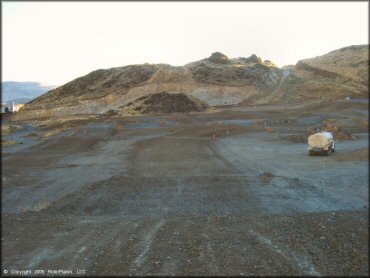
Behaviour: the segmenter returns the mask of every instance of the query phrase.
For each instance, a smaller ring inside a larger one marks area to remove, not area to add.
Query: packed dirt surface
[[[3,136],[2,141],[15,141],[15,145],[2,145],[2,272],[14,270],[41,270],[71,270],[75,276],[85,270],[85,275],[101,276],[112,275],[235,275],[368,276],[368,158],[368,99],[328,102],[323,101],[275,105],[219,107],[207,112],[177,113],[126,117],[94,116],[68,117],[56,119],[46,118],[31,122],[13,122],[9,119],[3,119],[3,124],[21,126],[10,133]],[[337,139],[336,152],[328,157],[309,157],[307,142],[299,139],[327,124],[329,118],[339,130],[353,136]]]

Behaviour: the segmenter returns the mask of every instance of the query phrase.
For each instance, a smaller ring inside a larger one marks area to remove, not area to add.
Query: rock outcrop
[[[242,60],[243,62],[250,63],[262,63],[262,59],[256,55],[254,54],[253,53],[250,57],[246,58],[242,57],[238,59]]]
[[[227,64],[229,60],[227,56],[219,52],[214,52],[208,59],[210,62],[218,64]]]

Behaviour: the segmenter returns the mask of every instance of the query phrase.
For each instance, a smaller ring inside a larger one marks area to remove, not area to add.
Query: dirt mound
[[[259,177],[261,182],[263,183],[267,183],[271,182],[271,181],[274,176],[271,172],[265,172],[259,175]]]
[[[324,121],[323,120],[321,127],[322,130],[331,132],[334,134],[334,138],[337,140],[341,141],[348,140],[355,140],[356,138],[356,136],[344,130],[337,126],[336,121],[336,119],[328,119]]]
[[[313,134],[320,132],[320,129],[313,129],[309,131],[304,132],[306,133],[305,134],[299,135],[291,135],[283,137],[282,139],[288,142],[293,143],[307,143],[308,137]],[[344,131],[334,132],[332,130],[323,128],[322,131],[329,131],[334,133],[334,136],[335,140],[339,141],[352,140],[356,140],[356,136],[347,132]]]
[[[124,107],[121,112],[127,112],[130,114],[140,114],[163,113],[188,112],[200,111],[204,111],[207,109],[207,105],[196,98],[182,93],[173,93],[161,92],[147,95],[143,97],[137,99],[133,102]]]
[[[282,137],[281,139],[285,140],[292,143],[307,143],[308,137],[313,134],[323,131],[332,132],[335,140],[340,141],[352,140],[356,140],[356,136],[338,126],[337,120],[329,118],[329,119],[324,120],[319,127],[313,128],[315,127],[308,127],[304,133],[295,135],[290,135]]]

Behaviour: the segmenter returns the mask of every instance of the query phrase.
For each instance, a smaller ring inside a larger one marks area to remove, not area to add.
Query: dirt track
[[[2,246],[3,270],[47,269],[84,270],[91,275],[287,275],[368,275],[368,160],[361,155],[343,155],[347,154],[368,152],[367,103],[355,102],[339,102],[335,104],[316,103],[304,105],[220,108],[210,112],[123,118],[101,118],[73,121],[63,127],[46,125],[38,128],[19,123],[24,129],[6,136],[2,139],[23,143],[3,147],[2,204]],[[308,157],[306,143],[291,143],[291,136],[304,135],[306,129],[316,127],[325,119],[337,117],[341,128],[355,135],[357,140],[337,142],[337,152],[330,157]],[[47,137],[42,135],[59,128],[59,132]],[[266,132],[265,122],[272,127],[272,134]]]

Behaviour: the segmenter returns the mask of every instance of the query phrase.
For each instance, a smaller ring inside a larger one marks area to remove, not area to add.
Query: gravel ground
[[[261,275],[368,276],[368,161],[357,155],[342,155],[368,151],[368,130],[358,123],[368,120],[364,117],[367,106],[356,103],[356,109],[342,109],[343,130],[356,130],[356,140],[338,142],[336,153],[329,157],[309,157],[305,143],[291,143],[283,138],[292,135],[302,135],[307,129],[320,123],[324,114],[330,117],[339,113],[335,108],[322,110],[316,109],[308,110],[301,106],[224,107],[209,112],[120,118],[99,118],[75,121],[66,130],[42,140],[42,135],[58,127],[26,128],[10,136],[16,140],[32,132],[41,137],[36,144],[26,142],[21,146],[3,146],[2,171],[2,271],[21,270],[58,270],[86,271],[86,275],[233,275],[240,276]],[[267,134],[264,122],[272,126],[273,133]]]

